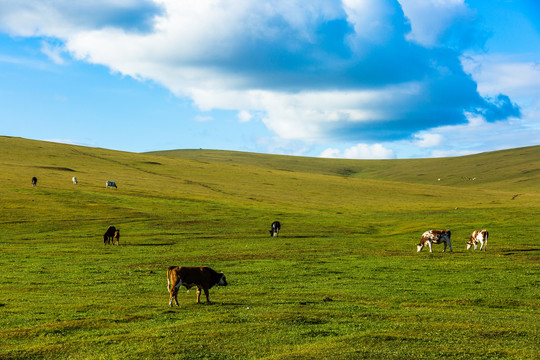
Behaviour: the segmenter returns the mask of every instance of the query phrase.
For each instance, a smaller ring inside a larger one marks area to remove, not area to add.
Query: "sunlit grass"
[[[518,166],[526,158],[530,169],[539,167],[538,147],[462,158],[405,161],[342,161],[221,152],[181,152],[168,156],[118,152],[0,137],[0,196],[2,203],[0,210],[0,358],[67,358],[292,359],[334,358],[347,359],[370,358],[535,359],[538,353],[540,245],[530,230],[538,226],[538,176]],[[229,287],[210,289],[211,304],[195,304],[196,292],[179,292],[180,307],[168,308],[165,273],[168,265],[207,265],[226,274]],[[450,184],[422,180],[423,169],[451,164],[450,178],[474,171],[480,160],[508,164],[497,179],[476,183],[456,181]],[[442,246],[434,245],[434,253],[415,251],[421,232],[431,228],[451,228],[454,252],[442,254]],[[490,229],[488,252],[465,251],[465,242],[473,229]],[[121,229],[120,247],[103,246],[101,236],[110,223]],[[274,219],[282,222],[280,238],[271,238],[267,230]],[[119,189],[105,189],[105,180],[116,180]],[[32,189],[30,177],[38,176],[38,186]],[[73,185],[70,177],[77,176],[80,184]]]

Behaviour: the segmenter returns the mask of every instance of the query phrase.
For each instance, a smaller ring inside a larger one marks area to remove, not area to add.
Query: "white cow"
[[[469,241],[467,243],[467,250],[469,250],[473,245],[475,251],[477,248],[477,244],[480,243],[480,251],[484,250],[485,251],[486,251],[487,243],[489,234],[487,230],[475,230],[472,234]]]
[[[113,188],[117,189],[117,186],[115,182],[113,181],[106,181],[106,188],[111,187],[115,187]]]
[[[78,183],[78,181],[76,177],[74,177],[72,178],[73,184],[77,185]]]

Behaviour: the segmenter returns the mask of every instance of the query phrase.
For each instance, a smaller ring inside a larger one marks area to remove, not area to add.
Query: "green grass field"
[[[405,160],[334,160],[203,150],[188,150],[138,154],[4,137],[0,137],[0,359],[539,359],[540,349],[540,242],[536,230],[540,225],[540,146],[454,158]],[[195,291],[179,292],[180,307],[168,308],[166,268],[171,265],[195,266],[206,265],[225,273],[230,286],[210,289],[211,304],[195,304]],[[442,245],[434,245],[434,252],[416,253],[416,245],[425,229],[451,228],[454,253],[442,253]],[[465,244],[473,229],[489,229],[490,237],[486,252],[465,251]],[[108,224],[121,229],[120,247],[104,246],[101,237]],[[270,238],[268,229],[275,219],[283,224],[279,238]],[[119,189],[105,189],[105,180],[116,180]],[[39,179],[35,189],[31,184],[32,175]],[[73,175],[79,179],[78,186],[71,183]]]

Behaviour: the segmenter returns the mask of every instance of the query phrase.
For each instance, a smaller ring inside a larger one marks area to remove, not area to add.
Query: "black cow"
[[[271,224],[270,235],[273,237],[278,237],[278,234],[280,230],[281,226],[280,222],[279,221],[275,221]]]
[[[33,187],[35,187],[37,183],[37,179],[36,177],[32,177],[32,181],[31,179]]]

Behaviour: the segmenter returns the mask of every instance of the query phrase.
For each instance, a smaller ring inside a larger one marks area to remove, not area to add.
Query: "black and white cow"
[[[73,184],[77,185],[78,183],[78,181],[76,177],[72,177]]]
[[[33,187],[35,187],[37,183],[37,179],[36,177],[32,177],[32,179],[31,179]]]
[[[270,235],[273,237],[278,237],[279,232],[281,227],[281,225],[279,221],[275,221],[271,224]]]
[[[469,241],[467,243],[467,250],[469,250],[473,245],[475,251],[477,248],[477,244],[480,243],[480,251],[484,250],[485,251],[486,251],[487,243],[489,234],[487,230],[475,230],[472,234]]]
[[[106,188],[111,187],[115,187],[113,188],[117,189],[117,185],[116,185],[115,181],[106,181]]]
[[[430,252],[432,252],[432,244],[437,244],[444,243],[444,247],[443,252],[446,252],[447,244],[451,252],[453,251],[451,244],[451,230],[430,230],[423,233],[421,240],[419,244],[417,244],[417,252],[420,252],[426,244],[429,246]]]

